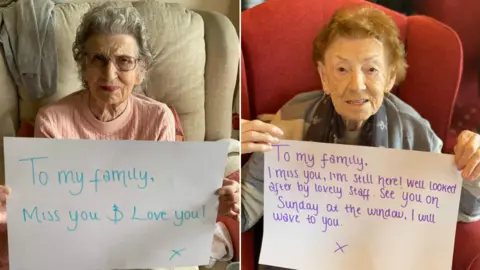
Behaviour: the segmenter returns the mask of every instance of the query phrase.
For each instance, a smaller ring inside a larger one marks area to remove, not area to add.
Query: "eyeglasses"
[[[111,57],[101,54],[86,54],[88,57],[89,63],[94,66],[103,68],[107,66],[110,61],[112,62],[117,69],[117,70],[122,71],[130,71],[136,68],[137,64],[139,60],[134,57],[123,55],[122,55]]]

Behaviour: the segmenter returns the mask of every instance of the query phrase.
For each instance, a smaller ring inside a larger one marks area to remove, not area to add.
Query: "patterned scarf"
[[[325,94],[316,106],[315,112],[305,137],[305,141],[309,141],[327,143],[339,143],[339,140],[344,139],[346,129],[345,124],[341,116],[335,111],[333,103],[330,96]],[[375,115],[373,115],[363,124],[358,145],[364,146],[381,147],[388,147],[388,120],[385,105],[382,103],[381,107]]]

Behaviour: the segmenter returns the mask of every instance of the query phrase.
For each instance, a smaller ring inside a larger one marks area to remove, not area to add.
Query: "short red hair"
[[[399,38],[399,31],[397,26],[393,20],[386,14],[382,11],[376,8],[365,5],[355,5],[342,8],[336,11],[330,21],[319,33],[314,40],[313,59],[315,63],[319,62],[324,63],[325,52],[337,37],[354,38],[374,38],[380,41],[385,46],[389,65],[395,73],[396,77],[395,85],[403,81],[406,75],[407,64],[405,58],[405,52],[403,44]]]

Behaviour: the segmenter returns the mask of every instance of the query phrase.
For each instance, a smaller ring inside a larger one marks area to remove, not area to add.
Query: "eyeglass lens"
[[[121,55],[119,56],[115,56],[111,58],[101,54],[94,54],[91,59],[91,63],[95,66],[100,67],[106,67],[111,60],[113,63],[117,68],[118,69],[122,71],[127,71],[131,70],[135,68],[137,62],[135,58],[128,56]]]

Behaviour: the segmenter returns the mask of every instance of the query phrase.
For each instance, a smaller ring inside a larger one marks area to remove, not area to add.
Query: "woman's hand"
[[[11,191],[9,187],[7,186],[0,185],[0,224],[6,223],[7,219],[6,212],[6,200]]]
[[[455,162],[457,169],[462,171],[462,177],[470,181],[476,180],[480,175],[480,135],[468,130],[466,130],[461,132],[457,139],[457,143],[454,149],[455,155]]]
[[[242,154],[245,154],[255,152],[265,152],[271,150],[272,148],[271,144],[278,143],[279,141],[279,137],[283,135],[283,131],[277,127],[271,124],[266,123],[259,120],[255,120],[251,121],[242,119],[241,122],[241,148]]]
[[[7,186],[0,185],[0,207],[5,207],[6,205],[6,200],[11,191],[11,189]]]
[[[221,188],[216,192],[219,196],[219,208],[218,213],[219,215],[228,216],[232,218],[237,219],[238,215],[240,211],[240,204],[239,206],[240,198],[240,184],[234,180],[224,179],[222,188]]]

